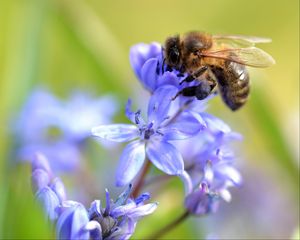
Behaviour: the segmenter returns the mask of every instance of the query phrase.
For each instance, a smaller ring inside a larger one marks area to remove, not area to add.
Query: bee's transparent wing
[[[255,67],[267,67],[271,65],[275,64],[275,60],[269,54],[262,50],[258,48],[254,47],[248,47],[246,48],[235,48],[213,51],[206,52],[202,52],[201,56],[208,57],[219,58],[229,60],[233,62],[236,62],[245,65]]]
[[[218,45],[225,45],[233,47],[231,48],[244,47],[249,47],[253,46],[258,43],[268,43],[272,41],[270,38],[265,38],[252,36],[232,35],[213,35],[214,42]]]

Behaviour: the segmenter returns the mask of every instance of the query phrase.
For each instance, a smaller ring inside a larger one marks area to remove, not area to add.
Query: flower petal
[[[154,128],[158,126],[164,120],[165,120],[169,110],[172,99],[177,93],[178,91],[176,87],[170,85],[166,85],[157,89],[151,97],[148,106],[148,122],[153,122],[154,126],[153,125]]]
[[[156,209],[158,205],[158,203],[149,203],[151,204],[147,204],[131,209],[133,210],[128,211],[127,216],[132,219],[134,220],[138,220],[139,218],[150,214],[154,212]]]
[[[134,45],[130,50],[130,63],[135,73],[140,80],[141,78],[141,71],[142,67],[147,60],[158,56],[161,54],[162,49],[160,44],[156,42],[151,42],[153,43],[149,44],[142,43]]]
[[[159,62],[157,58],[152,58],[148,60],[147,60],[145,64],[143,66],[141,72],[141,78],[143,83],[146,88],[152,92],[156,89],[158,74],[157,75],[157,70]]]
[[[75,205],[65,209],[60,216],[58,220],[56,230],[57,228],[57,239],[89,239],[89,233],[85,228],[89,221],[88,214],[86,210],[82,204],[79,203]]]
[[[34,170],[31,177],[31,181],[32,189],[34,193],[45,187],[50,183],[50,179],[49,174],[44,170],[39,168]]]
[[[86,230],[90,232],[90,239],[93,240],[102,240],[102,229],[100,224],[96,221],[92,220],[93,221],[88,222],[85,227]]]
[[[139,136],[139,132],[138,128],[134,125],[130,124],[113,124],[109,125],[101,125],[97,127],[92,128],[92,135],[98,137],[109,140],[117,142],[125,142],[130,141],[138,137]]]
[[[172,145],[170,143],[162,141],[161,142],[155,141],[149,141],[146,147],[146,151],[147,155],[152,163],[159,169],[167,174],[172,175],[180,175],[183,173],[184,169],[184,165],[182,157],[178,150]]]
[[[165,128],[159,130],[164,135],[164,139],[168,141],[169,140],[180,140],[184,139],[189,138],[197,134],[200,130],[204,129],[204,126],[200,124],[198,120],[189,112],[183,112],[175,119],[177,120],[172,123],[168,124]]]
[[[59,178],[55,178],[53,181],[52,185],[51,183],[51,188],[56,194],[60,201],[61,202],[65,201],[67,199],[65,189],[63,182]]]
[[[192,193],[188,195],[185,199],[185,206],[187,209],[191,214],[200,215],[204,215],[209,213],[216,212],[217,209],[219,204],[219,198],[217,195],[208,193],[203,191],[202,189],[197,189]]]
[[[52,173],[50,165],[48,160],[44,154],[40,154],[42,153],[36,151],[33,156],[34,156],[33,159],[31,166],[32,166],[32,172],[37,169],[41,169],[48,173],[49,177],[53,176],[52,175]]]
[[[203,118],[207,125],[208,129],[214,133],[221,132],[225,133],[229,133],[231,130],[229,126],[224,122],[222,120],[207,113],[201,113],[202,118]]]
[[[130,183],[133,179],[138,173],[140,169],[141,169],[145,159],[145,147],[144,143],[138,140],[137,140],[128,144],[123,151],[119,163],[116,176],[116,185],[119,186],[123,186]]]
[[[173,72],[166,71],[165,73],[164,71],[164,74],[158,77],[156,87],[157,88],[164,85],[172,85],[178,87],[180,82],[180,81],[176,74]]]
[[[54,220],[58,217],[57,214],[56,210],[60,203],[58,198],[56,194],[48,187],[44,187],[43,189],[39,190],[36,194],[36,199],[42,204],[43,208],[50,220]]]

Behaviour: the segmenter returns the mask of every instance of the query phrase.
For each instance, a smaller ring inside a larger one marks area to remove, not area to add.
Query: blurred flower
[[[116,101],[110,96],[106,96],[96,99],[90,98],[86,93],[76,92],[66,101],[62,101],[58,99],[45,90],[36,89],[32,94],[24,106],[17,121],[15,128],[15,132],[20,145],[20,149],[18,153],[21,159],[27,160],[32,159],[33,154],[37,151],[43,152],[51,161],[50,164],[54,171],[59,170],[68,171],[77,167],[80,161],[82,148],[86,139],[90,134],[90,128],[95,125],[109,122],[116,111]]]
[[[122,154],[117,172],[117,178],[116,185],[123,186],[129,183],[138,173],[142,167],[146,157],[160,170],[170,175],[185,176],[182,157],[179,151],[168,141],[184,139],[188,138],[198,133],[202,127],[197,119],[187,112],[183,112],[178,108],[174,115],[170,116],[171,104],[175,104],[172,98],[177,94],[177,88],[170,85],[165,85],[156,90],[150,99],[148,106],[148,120],[146,123],[141,116],[141,111],[131,112],[130,107],[130,100],[126,108],[126,114],[133,124],[121,124],[101,125],[92,129],[93,135],[104,139],[119,142],[125,142],[134,140],[126,146]]]
[[[219,197],[217,194],[213,193],[210,192],[206,184],[202,183],[202,184],[185,198],[185,206],[187,210],[191,213],[195,215],[203,215],[215,212],[217,210],[219,201]]]
[[[228,125],[221,120],[207,113],[201,113],[201,116],[206,125],[206,129],[199,134],[191,138],[184,142],[180,142],[175,145],[180,150],[185,162],[186,170],[193,181],[194,189],[192,193],[186,197],[185,204],[188,210],[192,213],[198,215],[214,212],[217,209],[218,203],[221,198],[227,201],[231,201],[231,195],[228,188],[234,186],[240,186],[242,179],[240,174],[234,167],[235,156],[229,145],[234,140],[240,140],[242,136],[237,133],[232,132]]]
[[[32,185],[33,189],[36,193],[35,195],[37,199],[42,205],[49,219],[56,222],[56,231],[58,239],[128,239],[134,233],[137,222],[143,217],[152,213],[157,207],[157,203],[144,204],[144,202],[150,199],[150,195],[145,193],[134,199],[130,199],[129,196],[131,193],[131,184],[114,202],[110,198],[109,192],[106,189],[106,206],[102,208],[100,200],[94,200],[88,210],[81,203],[71,200],[67,200],[63,184],[58,178],[54,178],[51,169],[47,160],[43,155],[37,154],[35,158],[32,162]]]

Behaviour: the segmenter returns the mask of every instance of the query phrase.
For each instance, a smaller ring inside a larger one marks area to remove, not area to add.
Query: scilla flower
[[[99,200],[94,200],[88,210],[83,204],[71,200],[67,200],[63,183],[59,179],[54,177],[48,162],[46,158],[41,154],[37,154],[35,159],[32,162],[32,185],[36,198],[42,205],[46,214],[51,221],[56,224],[56,231],[57,239],[128,239],[134,232],[137,223],[142,217],[153,213],[157,207],[157,203],[143,204],[151,197],[147,192],[134,199],[130,199],[129,196],[131,193],[131,185],[114,201],[112,201],[108,192],[106,189],[106,203],[104,208]]]
[[[240,174],[234,167],[235,156],[229,145],[234,140],[239,140],[242,138],[239,134],[232,132],[228,125],[219,119],[206,113],[202,113],[201,115],[206,124],[206,129],[199,134],[182,143],[175,144],[182,153],[186,168],[193,181],[194,189],[192,193],[186,197],[185,204],[186,207],[191,213],[199,215],[214,212],[217,208],[220,199],[227,201],[231,201],[231,195],[228,188],[234,186],[240,186],[242,179]],[[198,144],[192,144],[196,142]]]
[[[134,72],[141,83],[146,89],[152,93],[161,86],[168,85],[172,85],[176,87],[179,91],[185,87],[190,86],[197,84],[196,81],[190,83],[182,82],[189,74],[179,72],[178,70],[170,68],[165,64],[164,65],[162,46],[158,43],[154,42],[150,44],[141,43],[134,45],[130,50],[130,62]]]
[[[170,141],[186,139],[198,133],[203,127],[193,115],[175,106],[170,106],[176,103],[171,99],[177,94],[177,88],[170,85],[166,85],[157,89],[151,97],[149,101],[147,114],[148,118],[146,122],[141,116],[141,111],[133,112],[130,109],[130,101],[126,109],[126,114],[133,124],[121,124],[101,125],[92,129],[92,135],[105,139],[118,142],[124,142],[131,141],[125,148],[121,156],[119,165],[117,171],[117,186],[123,186],[131,182],[141,169],[146,159],[148,159],[159,169],[167,174],[172,175],[185,176],[184,166],[182,157],[180,153]]]
[[[78,92],[73,93],[69,99],[64,101],[57,98],[48,91],[38,89],[33,92],[24,106],[18,119],[15,129],[15,133],[18,140],[19,149],[18,154],[20,159],[25,160],[30,160],[37,150],[44,153],[51,160],[50,165],[54,171],[70,171],[78,167],[80,162],[82,148],[87,138],[90,134],[90,128],[95,125],[109,122],[116,110],[116,101],[110,96],[106,96],[94,99],[87,95],[86,93]]]

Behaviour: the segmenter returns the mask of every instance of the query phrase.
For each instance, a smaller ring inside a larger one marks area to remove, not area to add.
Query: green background
[[[91,90],[98,95],[110,93],[116,95],[122,106],[131,95],[147,96],[140,86],[131,69],[128,57],[130,46],[140,42],[163,41],[167,36],[192,30],[201,30],[216,34],[238,34],[271,37],[274,42],[259,46],[272,55],[277,64],[267,69],[250,69],[252,92],[248,104],[236,113],[229,112],[218,97],[211,101],[209,111],[227,122],[233,130],[244,134],[244,141],[237,144],[237,165],[245,179],[242,188],[232,190],[233,199],[230,204],[222,204],[219,212],[214,215],[198,219],[192,218],[170,233],[165,238],[202,238],[212,233],[221,238],[291,238],[296,236],[299,221],[299,0],[280,0],[250,1],[231,0],[195,1],[131,1],[27,0],[0,0],[0,174],[0,238],[53,238],[53,229],[45,222],[42,213],[33,200],[30,188],[30,170],[28,166],[12,164],[11,154],[14,140],[10,132],[11,120],[33,88],[40,85],[46,86],[60,97],[65,97],[73,89]],[[153,200],[160,202],[158,210],[138,224],[135,238],[141,238],[153,232],[182,212],[182,187],[179,181],[175,180],[170,182],[164,190],[153,196]],[[96,197],[103,199],[104,184]],[[90,154],[90,158],[105,161],[103,157]],[[89,160],[86,165],[95,164],[95,160]],[[117,163],[117,158],[109,161]],[[120,111],[120,120],[124,120]]]

